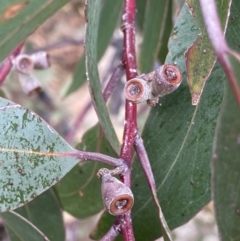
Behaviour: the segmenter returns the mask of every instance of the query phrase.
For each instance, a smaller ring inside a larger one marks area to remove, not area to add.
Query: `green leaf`
[[[2,212],[7,210],[14,209],[25,204],[56,183],[80,161],[75,158],[66,156],[65,153],[74,151],[53,129],[38,116],[32,112],[24,108],[19,105],[0,98],[0,129],[2,130],[0,138],[0,181],[1,185],[0,194],[0,211]]]
[[[94,163],[84,163],[80,165],[75,166],[54,188],[55,189],[62,207],[66,211],[72,215],[78,218],[83,218],[97,213],[103,209],[103,206],[101,194],[101,180],[97,178],[96,174],[99,169],[107,166],[96,162]],[[88,151],[97,151],[103,154],[106,154],[112,156],[116,156],[106,139],[99,136],[99,125],[96,125],[91,129],[83,136],[81,144],[76,148]]]
[[[143,35],[143,42],[141,46],[140,61],[140,68],[141,72],[146,73],[152,70],[155,61],[158,53],[158,49],[161,47],[162,39],[163,35],[164,37],[164,33],[168,11],[170,7],[170,1],[168,0],[158,1],[160,0],[151,0],[147,2],[147,6],[145,14],[144,28]]]
[[[52,190],[48,190],[43,193],[38,197],[28,204],[14,211],[25,218],[40,230],[52,241],[65,241],[65,234],[64,227],[61,210],[58,202]],[[17,241],[24,240],[17,237],[18,230],[16,230],[16,225],[13,226],[14,222],[18,222],[18,217],[12,215],[12,219],[15,221],[10,220],[6,226],[7,232],[11,238],[11,241]],[[26,241],[31,239],[23,239]]]
[[[11,0],[7,1],[1,1],[0,8],[0,50],[0,61],[2,61],[12,50],[16,46],[27,37],[40,25],[49,17],[68,2],[68,0],[60,0],[56,1],[42,0],[41,1],[37,0]]]
[[[97,37],[99,21],[101,1],[99,0],[88,0],[87,10],[88,22],[86,29],[86,44],[85,42],[86,58],[87,79],[89,83],[90,94],[92,98],[93,104],[97,113],[102,129],[106,137],[113,148],[118,154],[120,147],[119,142],[111,122],[102,94],[99,78],[97,66]]]
[[[213,197],[215,205],[216,217],[217,222],[220,235],[222,241],[239,240],[240,232],[239,228],[240,224],[240,188],[239,184],[240,170],[239,156],[240,158],[240,110],[230,86],[227,82],[226,86],[223,104],[222,104],[216,132],[216,140],[213,157],[213,162],[212,166],[213,170]],[[239,1],[235,0],[232,3],[230,20],[226,35],[230,47],[239,51],[240,27],[240,13],[239,8],[240,6]],[[239,85],[240,83],[240,71],[239,64],[232,66]]]
[[[136,18],[138,25],[138,26],[142,32],[143,29],[144,21],[145,14],[145,11],[147,7],[147,1],[149,0],[136,0],[136,6],[137,10],[136,14]]]
[[[167,12],[166,18],[164,21],[165,24],[162,24],[162,28],[165,29],[160,31],[162,32],[163,30],[163,33],[160,39],[161,40],[159,44],[159,49],[158,58],[160,62],[160,63],[164,63],[169,50],[168,49],[168,41],[172,31],[173,25],[173,5],[172,1],[170,1],[170,5],[168,9],[168,14]]]
[[[195,107],[191,106],[191,99],[186,80],[186,75],[184,53],[188,47],[193,43],[198,33],[198,27],[195,23],[186,6],[184,6],[181,12],[169,42],[169,47],[170,51],[166,61],[167,63],[176,62],[183,75],[183,82],[179,89],[172,94],[160,99],[160,104],[152,109],[146,123],[143,133],[143,137],[145,145],[152,167],[156,183],[158,196],[163,212],[168,224],[171,229],[181,225],[186,222],[200,210],[204,205],[210,201],[210,163],[214,132],[219,109],[222,99],[223,86],[222,84],[224,77],[222,70],[217,66],[215,67],[203,94],[199,105]],[[139,164],[135,161],[133,168],[133,178],[132,182],[135,199],[135,203],[133,209],[133,222],[136,240],[153,240],[161,236],[161,231],[157,212],[145,179]]]
[[[114,31],[119,18],[120,12],[121,12],[122,0],[105,0],[103,4],[103,6],[101,10],[99,22],[99,27],[97,45],[97,60],[99,61],[103,55],[108,45]],[[73,81],[67,92],[67,96],[68,95],[80,88],[85,81],[86,77],[85,61],[85,57],[83,57],[80,61],[76,69],[76,71],[73,78]]]
[[[188,7],[196,22],[199,27],[200,31],[198,36],[195,42],[190,46],[185,54],[186,60],[187,76],[190,90],[192,97],[192,104],[197,105],[201,96],[202,91],[204,87],[205,83],[209,76],[216,61],[216,57],[207,33],[203,20],[199,3],[199,1],[195,0],[187,0]],[[224,0],[222,1],[216,1],[218,7],[220,20],[222,24],[223,29],[225,29],[228,21],[229,12],[230,4],[231,0]]]
[[[2,218],[8,233],[11,240],[12,241],[24,241],[28,240],[35,241],[49,241],[51,240],[36,227],[30,222],[22,216],[19,214],[13,211],[10,212],[3,213],[2,212],[1,217]]]

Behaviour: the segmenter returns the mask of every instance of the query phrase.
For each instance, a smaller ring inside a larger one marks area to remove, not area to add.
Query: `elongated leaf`
[[[60,207],[55,195],[52,190],[48,190],[28,204],[14,211],[25,218],[40,230],[52,241],[64,241],[65,237],[64,226]],[[19,237],[16,235],[18,232],[18,227],[14,226],[13,223],[18,221],[18,217],[13,215],[12,216],[13,221],[12,221],[6,225],[7,232],[11,238],[11,241],[20,241]],[[21,232],[26,232],[25,230]]]
[[[29,221],[19,214],[13,211],[10,212],[2,213],[1,216],[7,229],[9,236],[11,240],[12,241],[24,241],[28,240],[35,241],[50,241],[50,239]]]
[[[11,0],[7,1],[1,1],[0,8],[0,50],[0,62],[11,52],[11,50],[15,47],[23,40],[27,37],[41,24],[50,16],[63,6],[69,1],[67,0],[60,0],[56,1],[42,0]]]
[[[183,82],[179,89],[170,95],[160,99],[160,104],[152,108],[143,132],[144,143],[150,160],[157,187],[157,192],[164,215],[168,224],[171,229],[181,225],[186,222],[202,208],[210,199],[210,163],[214,132],[220,104],[222,100],[223,92],[223,84],[224,75],[220,67],[216,66],[203,93],[200,104],[196,107],[191,106],[191,98],[186,80],[186,75],[184,53],[189,46],[194,42],[198,33],[198,27],[195,23],[187,7],[188,6],[184,6],[179,17],[169,42],[169,54],[166,61],[168,63],[176,62],[183,75]],[[135,161],[133,167],[133,178],[132,188],[135,198],[135,202],[132,210],[134,231],[136,240],[143,241],[151,241],[161,236],[161,230],[157,210],[152,199],[151,193],[139,163]],[[101,236],[110,224],[111,220],[108,215],[104,215],[95,234]]]
[[[168,0],[161,1],[157,0],[149,0],[147,3],[147,9],[146,7],[144,26],[143,38],[143,42],[141,47],[140,62],[140,69],[143,73],[147,73],[153,69],[154,62],[157,56],[159,47],[161,46],[162,37],[164,36],[164,33],[166,22],[168,10],[170,6],[170,1]]]
[[[78,159],[64,156],[63,152],[70,152],[74,151],[53,129],[38,116],[30,111],[16,104],[0,98],[0,116],[1,114],[0,125],[1,132],[0,141],[0,183],[1,187],[0,192],[0,211],[2,212],[7,210],[14,209],[25,204],[41,193],[55,184],[78,163]]]
[[[210,201],[210,162],[214,131],[215,126],[220,104],[222,100],[222,83],[224,76],[219,66],[215,67],[204,92],[201,101],[197,107],[191,106],[191,99],[186,81],[186,72],[184,62],[184,53],[188,47],[195,39],[198,32],[198,27],[194,22],[186,6],[184,6],[176,24],[174,31],[169,43],[170,52],[167,58],[166,62],[170,63],[175,61],[183,74],[183,82],[179,89],[172,94],[160,99],[160,105],[153,108],[148,118],[143,133],[143,138],[152,167],[156,182],[158,196],[164,214],[168,224],[171,229],[180,225],[186,222],[202,208],[206,203]],[[160,236],[161,232],[157,213],[149,190],[140,166],[136,161],[133,170],[133,191],[135,195],[135,203],[133,209],[133,223],[135,231],[136,240],[153,240]]]
[[[147,6],[147,1],[149,0],[136,0],[136,6],[137,10],[136,14],[136,18],[138,25],[138,26],[142,32],[143,29],[144,19],[145,15],[145,11]]]
[[[63,209],[68,212],[75,217],[82,218],[95,214],[104,208],[103,206],[101,194],[101,181],[96,175],[97,171],[101,168],[107,166],[102,164],[96,163],[83,163],[82,165],[78,165],[71,170],[58,184],[54,187],[58,196],[60,202]],[[115,156],[114,152],[109,144],[106,139],[99,136],[99,125],[97,125],[91,129],[83,136],[81,144],[76,148],[83,149],[87,151],[91,151],[98,152],[112,156]]]
[[[240,224],[240,217],[239,219],[240,211],[240,188],[239,184],[240,168],[240,164],[239,160],[240,154],[240,112],[239,107],[235,99],[232,91],[228,83],[226,83],[226,87],[223,104],[221,108],[221,112],[218,121],[216,133],[216,141],[213,156],[213,162],[212,166],[213,170],[213,196],[215,205],[216,217],[219,231],[222,241],[234,240],[238,240],[240,236],[240,232],[239,228]],[[239,18],[240,14],[239,8],[240,6],[239,1],[235,0],[232,3],[231,14],[229,22],[229,26],[226,34],[228,42],[231,48],[239,52],[240,26]],[[238,82],[240,85],[240,70],[239,65],[232,65],[235,74],[237,77]]]
[[[97,37],[99,20],[100,12],[100,6],[101,0],[89,0],[88,3],[87,9],[88,23],[86,29],[86,44],[85,42],[86,56],[87,79],[89,83],[89,87],[92,98],[93,104],[97,113],[101,126],[106,137],[113,148],[117,152],[119,152],[120,146],[115,132],[110,119],[108,113],[102,94],[99,78],[97,66]]]
[[[197,105],[201,96],[202,91],[204,87],[205,83],[209,76],[215,63],[216,59],[215,54],[208,36],[203,20],[198,0],[187,0],[188,7],[196,22],[199,27],[200,32],[196,40],[192,46],[190,46],[185,55],[186,59],[187,75],[190,91],[192,95],[192,104]],[[225,29],[227,25],[229,13],[229,9],[231,0],[225,0],[223,1],[216,1],[218,7],[220,20],[222,24],[223,29]]]
[[[97,43],[98,43],[97,48],[97,57],[98,61],[100,60],[104,53],[108,45],[114,31],[116,27],[117,22],[119,18],[120,12],[121,12],[122,0],[105,0],[102,7],[99,22],[98,40]],[[70,94],[80,88],[83,83],[84,83],[86,79],[85,58],[84,56],[80,61],[77,67],[76,71],[74,75],[73,81],[67,92],[67,95]]]
[[[161,27],[164,29],[162,30],[161,31],[162,35],[160,36],[159,45],[159,49],[158,58],[160,62],[160,64],[165,62],[165,60],[169,50],[168,49],[168,41],[172,31],[173,27],[173,5],[172,1],[170,1],[168,11],[165,19]],[[162,32],[163,30],[163,34]]]

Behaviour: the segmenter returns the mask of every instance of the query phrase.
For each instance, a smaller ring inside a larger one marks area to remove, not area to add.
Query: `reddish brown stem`
[[[129,80],[137,76],[136,64],[135,41],[135,33],[134,29],[135,19],[136,5],[135,0],[125,0],[124,9],[122,17],[123,22],[122,27],[124,35],[124,42],[123,63],[125,68],[127,80]],[[125,106],[125,124],[124,129],[122,146],[121,147],[120,158],[124,159],[129,168],[131,168],[132,162],[132,153],[133,149],[134,137],[137,127],[136,116],[136,105],[132,103],[127,100]],[[121,232],[125,241],[131,241],[135,240],[133,230],[131,217],[131,213],[129,210],[122,218],[124,219],[125,223],[124,227],[122,227]],[[121,176],[121,180],[129,187],[131,186],[131,174],[130,171],[127,175]]]
[[[23,47],[24,43],[24,40],[23,42],[19,44],[5,60],[2,64],[0,68],[0,86],[6,78],[12,67],[12,62],[13,58],[15,58],[21,51]]]

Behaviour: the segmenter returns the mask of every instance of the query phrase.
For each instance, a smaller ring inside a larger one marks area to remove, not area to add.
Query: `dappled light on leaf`
[[[1,198],[0,207],[1,212],[8,210],[14,209],[25,204],[41,193],[55,184],[78,163],[77,158],[65,156],[64,152],[72,152],[75,150],[67,144],[53,129],[38,116],[30,111],[18,105],[1,98],[0,101],[0,112],[1,116],[0,127],[2,131],[0,138],[0,160],[1,164],[0,169],[1,188],[0,193]]]

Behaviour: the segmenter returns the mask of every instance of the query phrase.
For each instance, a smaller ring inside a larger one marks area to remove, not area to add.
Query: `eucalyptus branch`
[[[85,42],[84,41],[83,39],[66,39],[64,40],[47,45],[30,51],[27,51],[27,54],[31,54],[36,53],[42,51],[48,51],[54,49],[62,48],[70,45],[81,45]]]
[[[70,156],[75,157],[84,161],[90,160],[100,162],[117,167],[120,166],[126,166],[127,169],[127,167],[124,160],[120,158],[118,159],[119,158],[110,157],[110,156],[95,152],[90,152],[78,150],[74,150],[76,151],[70,153],[66,153],[66,156]]]
[[[123,13],[122,18],[123,21],[122,26],[122,30],[124,34],[124,42],[123,63],[125,68],[127,80],[129,80],[137,76],[137,69],[135,46],[135,33],[134,28],[135,22],[136,4],[135,0],[125,0]],[[126,99],[125,110],[125,124],[124,129],[122,146],[121,147],[120,158],[124,159],[127,165],[131,168],[132,162],[132,152],[134,139],[134,135],[137,128],[136,115],[136,105]],[[135,240],[133,231],[131,215],[131,211],[128,211],[123,218],[126,224],[121,230],[124,240],[132,241]],[[131,186],[131,174],[130,172],[123,176],[121,176],[121,180],[129,187]]]
[[[12,67],[12,61],[21,51],[24,45],[24,42],[26,41],[24,41],[18,45],[6,59],[1,65],[0,68],[0,83],[1,85],[9,73]]]

